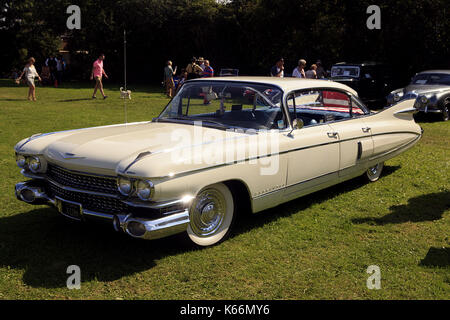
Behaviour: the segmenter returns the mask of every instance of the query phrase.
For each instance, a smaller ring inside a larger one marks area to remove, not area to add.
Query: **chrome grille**
[[[127,205],[118,199],[109,197],[94,195],[88,193],[84,193],[76,192],[65,190],[51,183],[48,183],[49,196],[53,198],[57,196],[65,200],[76,202],[81,204],[83,209],[99,212],[111,214],[115,214],[126,213],[129,209]]]
[[[79,174],[72,171],[67,170],[53,164],[49,164],[47,174],[50,179],[60,184],[61,185],[83,190],[105,193],[110,194],[118,194],[117,187],[116,179],[107,177]]]

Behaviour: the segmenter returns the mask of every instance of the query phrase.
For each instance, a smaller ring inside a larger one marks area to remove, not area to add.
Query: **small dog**
[[[123,87],[120,87],[120,98],[125,99],[127,98],[131,100],[131,90],[123,90]]]

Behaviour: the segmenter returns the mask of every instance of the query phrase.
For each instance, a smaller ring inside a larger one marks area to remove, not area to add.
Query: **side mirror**
[[[293,120],[293,128],[296,129],[302,129],[304,127],[304,123],[302,119],[297,118]]]

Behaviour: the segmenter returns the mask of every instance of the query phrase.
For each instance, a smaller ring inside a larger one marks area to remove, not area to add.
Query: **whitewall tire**
[[[187,229],[187,233],[191,241],[200,246],[212,246],[224,240],[229,236],[231,228],[235,215],[235,203],[230,189],[224,183],[218,183],[208,186],[201,190],[193,201],[189,211],[190,221]]]
[[[384,165],[383,161],[370,168],[366,171],[366,177],[367,177],[369,181],[374,182],[378,180],[382,172]]]

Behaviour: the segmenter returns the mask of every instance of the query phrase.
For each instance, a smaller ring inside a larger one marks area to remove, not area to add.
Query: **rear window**
[[[331,70],[331,76],[334,77],[353,77],[358,78],[360,74],[360,68],[357,66],[333,66]]]

